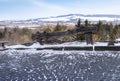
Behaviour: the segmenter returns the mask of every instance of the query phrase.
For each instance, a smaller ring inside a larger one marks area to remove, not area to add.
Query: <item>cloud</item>
[[[32,0],[32,3],[37,6],[43,8],[45,8],[49,10],[54,10],[58,11],[57,10],[63,11],[67,11],[69,10],[64,7],[57,5],[45,2],[44,2],[41,0],[42,1],[34,0],[35,1]]]

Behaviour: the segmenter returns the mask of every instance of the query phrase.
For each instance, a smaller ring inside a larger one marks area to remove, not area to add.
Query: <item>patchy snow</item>
[[[53,47],[85,47],[86,45],[86,47],[93,46],[106,46],[109,44],[106,42],[95,42],[94,45],[89,44],[87,45],[86,42],[81,42],[75,41],[73,42],[68,42],[60,44],[47,44],[41,45],[41,44],[37,42],[30,46],[20,45],[19,45],[6,46],[6,48],[40,48]]]
[[[120,38],[117,38],[116,41],[120,41]]]
[[[54,18],[42,19],[42,21],[69,21],[69,19],[60,17],[61,18]]]
[[[20,45],[5,46],[7,47],[5,48],[33,48],[31,49],[37,48],[41,48],[54,47],[86,47],[93,46],[94,49],[94,46],[108,46],[108,42],[95,42],[93,45],[89,44],[87,46],[86,42],[81,42],[75,41],[73,42],[68,42],[60,44],[47,44],[41,45],[41,44],[37,42],[30,46]],[[115,46],[120,46],[120,43],[115,43]]]
[[[43,46],[44,45],[39,45],[41,44],[37,42],[32,45],[27,47],[32,48],[39,48]]]
[[[115,43],[115,46],[120,46],[120,43]]]
[[[120,19],[118,19],[107,17],[81,17],[81,19],[85,19],[83,20],[87,19],[91,21],[100,21],[98,20],[107,21],[111,21],[120,20]]]
[[[107,46],[108,44],[108,42],[96,42],[95,41],[94,46]]]
[[[10,46],[6,46],[6,48],[27,48],[27,46],[23,45],[14,45]]]

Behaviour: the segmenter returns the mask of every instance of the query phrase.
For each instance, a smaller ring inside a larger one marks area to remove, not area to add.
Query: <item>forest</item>
[[[96,23],[92,23],[88,20],[85,20],[83,23],[80,18],[79,20],[78,18],[78,22],[77,20],[76,25],[70,25],[72,24],[67,25],[59,23],[59,22],[54,25],[51,24],[43,25],[35,29],[25,28],[17,28],[19,27],[12,28],[4,27],[6,28],[1,28],[0,31],[0,39],[1,41],[5,40],[3,41],[8,41],[10,45],[11,44],[23,44],[29,42],[33,42],[32,38],[31,40],[31,35],[34,33],[39,32],[37,31],[42,32],[57,32],[69,30],[74,29],[76,27],[83,27],[81,26],[90,27],[97,27],[97,31],[93,36],[93,40],[96,41],[113,41],[118,38],[120,37],[120,24],[115,24],[108,22],[110,23],[104,23],[103,21],[99,21]],[[72,35],[68,36],[65,36],[58,38],[59,40],[68,42],[69,41],[85,41],[85,35],[81,33],[77,33],[79,34],[75,34],[71,36]]]

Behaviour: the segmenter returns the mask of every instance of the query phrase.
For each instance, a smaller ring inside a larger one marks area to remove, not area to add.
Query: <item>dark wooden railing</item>
[[[56,38],[63,36],[74,35],[72,34],[82,33],[86,35],[86,40],[87,44],[93,44],[92,34],[96,33],[97,32],[97,28],[95,27],[80,27],[78,28],[77,28],[70,30],[59,32],[50,32],[52,33],[44,32],[43,33],[37,32],[34,34],[32,34],[32,39],[37,41],[41,43],[43,43],[43,41],[47,41],[49,39],[57,37]]]

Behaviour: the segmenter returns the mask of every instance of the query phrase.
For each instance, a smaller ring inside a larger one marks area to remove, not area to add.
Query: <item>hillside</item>
[[[102,14],[94,15],[90,15],[76,14],[70,14],[66,15],[55,16],[43,18],[33,19],[27,20],[25,21],[34,22],[59,22],[57,21],[62,22],[76,23],[76,22],[79,18],[84,21],[85,20],[87,19],[92,22],[95,22],[100,20],[106,22],[119,22],[120,24],[120,15],[103,15],[105,14],[101,15]]]
[[[24,20],[12,20],[0,21],[0,27],[5,27],[3,26],[10,27],[16,27],[16,26],[24,28],[22,27],[29,27],[27,28],[34,27],[40,27],[38,26],[44,23],[53,23],[53,24],[57,22],[65,23],[69,23],[70,25],[70,23],[75,24],[79,18],[80,18],[83,23],[87,18],[90,22],[91,20],[91,23],[95,23],[100,20],[104,22],[104,23],[108,22],[112,22],[113,24],[117,24],[115,23],[119,24],[120,22],[120,15],[113,15],[99,14],[88,15],[80,14],[70,14],[66,15],[62,15],[56,16],[47,17],[39,18]]]

